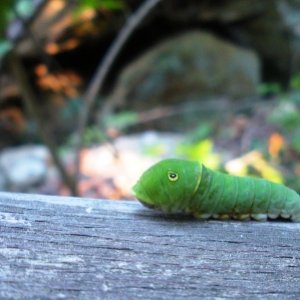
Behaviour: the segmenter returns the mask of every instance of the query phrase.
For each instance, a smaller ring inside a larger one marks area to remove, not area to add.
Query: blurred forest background
[[[300,192],[300,2],[296,0],[185,0],[1,0],[0,8],[0,190],[114,199],[132,199],[131,187],[145,168],[164,157],[177,157],[200,161],[212,168],[238,175],[260,176],[276,182],[281,182]]]

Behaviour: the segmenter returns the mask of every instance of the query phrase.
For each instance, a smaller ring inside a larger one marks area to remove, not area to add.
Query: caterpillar
[[[223,220],[230,219],[246,220],[253,219],[259,221],[264,221],[268,219],[275,219],[279,218],[288,219],[295,222],[300,221],[300,196],[293,190],[283,185],[275,183],[259,178],[231,176],[227,174],[212,170],[197,162],[189,161],[178,159],[165,159],[154,165],[144,172],[133,188],[134,195],[142,204],[150,208],[160,210],[166,213],[187,214],[199,219],[208,219],[210,218]]]

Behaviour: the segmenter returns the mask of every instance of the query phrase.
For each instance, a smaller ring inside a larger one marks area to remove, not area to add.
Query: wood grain
[[[0,193],[0,299],[179,299],[220,298],[267,299],[272,298],[295,299],[300,297],[300,224],[283,222],[198,221],[184,218],[171,218],[147,209],[135,202],[97,200],[22,194]]]

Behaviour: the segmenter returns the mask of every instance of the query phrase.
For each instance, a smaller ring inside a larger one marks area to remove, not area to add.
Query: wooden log
[[[261,299],[272,298],[297,299],[300,294],[300,224],[287,222],[198,221],[185,218],[171,218],[142,207],[138,202],[111,201],[22,194],[0,193],[0,299],[173,299],[226,298]]]

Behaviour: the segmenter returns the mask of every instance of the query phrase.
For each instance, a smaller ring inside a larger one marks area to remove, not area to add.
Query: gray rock
[[[12,190],[19,191],[23,191],[30,187],[39,183],[45,178],[47,171],[47,162],[49,159],[49,154],[47,149],[43,146],[38,146],[26,146],[15,148],[7,149],[1,153],[0,158],[0,169],[3,177],[7,182]]]
[[[242,97],[256,94],[256,88],[260,81],[260,65],[259,60],[254,52],[241,48],[222,40],[211,34],[199,31],[193,31],[171,39],[158,45],[131,64],[124,70],[110,100],[116,105],[133,107],[138,110],[143,110],[151,108],[157,105],[180,103],[184,101],[198,99],[203,96],[220,95],[228,95],[234,97]]]
[[[267,1],[255,0],[202,0],[204,1],[193,0],[183,1],[171,0],[164,3],[164,9],[160,11],[161,17],[167,18],[171,22],[185,24],[190,24],[194,22],[205,23],[207,27],[217,31],[225,37],[230,39],[233,43],[253,49],[261,59],[264,71],[264,79],[273,81],[277,80],[285,82],[299,70],[300,62],[300,32],[299,28],[300,4],[299,0],[271,0]]]

